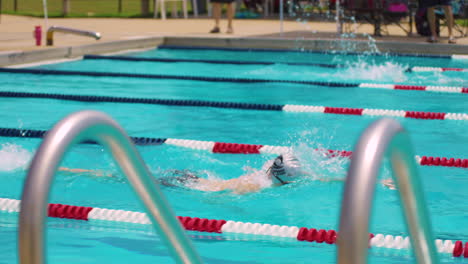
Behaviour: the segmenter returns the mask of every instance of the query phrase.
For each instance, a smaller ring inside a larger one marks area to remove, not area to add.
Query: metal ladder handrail
[[[59,32],[84,36],[92,37],[98,40],[101,38],[101,34],[98,32],[83,30],[70,28],[58,26],[52,26],[47,30],[46,39],[46,45],[48,46],[52,46],[53,44],[53,40],[54,32]]]
[[[18,245],[20,263],[27,264],[33,263],[41,264],[46,262],[45,255],[44,234],[46,229],[45,220],[47,213],[47,203],[51,184],[55,173],[64,155],[71,146],[77,143],[90,140],[100,143],[106,150],[110,151],[112,155],[138,195],[141,201],[146,207],[153,225],[163,239],[168,245],[178,263],[203,263],[195,250],[158,186],[153,182],[152,177],[143,160],[125,132],[115,121],[105,114],[94,111],[81,111],[68,116],[55,125],[47,134],[32,161],[24,185],[22,196],[21,209],[19,217],[19,230]]]
[[[369,245],[369,237],[368,228],[371,205],[380,166],[387,150],[395,178],[409,229],[412,245],[415,250],[416,258],[420,264],[438,263],[438,257],[437,253],[422,189],[414,160],[409,137],[399,123],[391,119],[381,119],[370,125],[364,132],[360,138],[353,154],[345,185],[341,208],[338,241],[338,264],[353,263],[360,264],[367,263],[367,252]]]

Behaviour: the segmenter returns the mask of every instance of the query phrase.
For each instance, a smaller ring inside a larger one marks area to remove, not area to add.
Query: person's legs
[[[436,26],[435,7],[436,6],[432,6],[427,8],[427,18],[428,20],[431,33],[431,36],[430,41],[436,41],[437,39]]]
[[[232,22],[234,17],[235,11],[235,3],[233,2],[229,3],[228,2],[227,9],[228,26],[227,33],[232,34],[233,32],[233,26]]]
[[[445,5],[444,7],[443,5],[444,12],[447,22],[448,32],[449,38],[449,42],[454,41],[453,34],[453,22],[454,24],[453,18],[453,14],[451,5]]]
[[[218,33],[220,32],[219,28],[219,24],[221,16],[221,3],[213,2],[212,3],[212,7],[213,17],[215,21],[215,24],[214,28],[209,32],[214,33]]]

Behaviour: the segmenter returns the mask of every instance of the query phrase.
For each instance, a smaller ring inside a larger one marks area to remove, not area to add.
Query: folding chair
[[[346,17],[353,17],[356,19],[350,23],[362,22],[372,24],[374,27],[374,36],[382,36],[382,26],[390,24],[394,24],[400,27],[406,34],[411,34],[412,30],[411,24],[407,27],[403,27],[403,19],[409,17],[411,15],[409,1],[407,0],[346,0],[343,4]],[[345,27],[349,29],[349,26]]]
[[[154,3],[154,18],[157,18],[158,14],[158,12],[159,8],[161,13],[161,17],[164,21],[166,18],[166,10],[165,3],[168,2],[172,2],[172,17],[177,17],[177,6],[176,2],[178,1],[182,1],[183,10],[184,18],[186,19],[188,18],[187,5],[187,1],[189,0],[155,0]],[[193,0],[194,6],[196,5],[196,0]]]

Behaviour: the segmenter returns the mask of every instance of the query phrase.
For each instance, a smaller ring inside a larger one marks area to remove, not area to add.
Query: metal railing
[[[52,46],[53,44],[53,40],[54,32],[59,32],[64,33],[77,35],[86,36],[94,38],[98,41],[101,37],[101,33],[97,32],[75,29],[65,27],[57,26],[51,26],[47,31],[46,38],[46,42],[47,46]]]
[[[76,143],[92,140],[102,145],[110,152],[122,171],[128,178],[130,183],[149,213],[149,217],[161,237],[168,245],[178,263],[203,263],[195,251],[192,245],[159,188],[154,182],[151,175],[138,152],[122,128],[108,116],[102,113],[93,111],[82,111],[70,115],[55,125],[53,129],[48,132],[32,160],[23,189],[20,215],[19,220],[19,253],[20,263],[27,264],[41,264],[47,262],[44,254],[46,246],[44,242],[44,234],[46,230],[45,219],[47,215],[47,203],[51,184],[55,173],[66,152]]]
[[[338,243],[338,264],[353,263],[360,264],[367,263],[367,252],[369,245],[369,235],[368,230],[370,210],[373,199],[377,176],[384,157],[387,151],[390,160],[393,173],[396,177],[396,185],[399,192],[411,238],[412,248],[414,248],[418,263],[425,264],[438,263],[438,258],[432,233],[430,221],[412,151],[409,137],[399,123],[390,119],[382,119],[375,122],[365,130],[358,143],[353,154],[345,185],[341,209]]]

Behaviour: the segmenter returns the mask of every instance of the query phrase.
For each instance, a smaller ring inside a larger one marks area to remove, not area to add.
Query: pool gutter
[[[164,43],[164,37],[150,37],[148,38],[144,38],[95,43],[91,44],[63,47],[46,48],[38,50],[6,53],[0,54],[0,67],[10,66],[14,65],[36,63],[43,61],[70,59],[75,59],[86,54],[99,54],[119,52],[123,50],[133,50],[138,49],[153,48]]]
[[[437,44],[423,43],[393,42],[380,42],[356,41],[337,39],[301,39],[247,38],[193,37],[170,36],[162,37],[159,36],[96,43],[84,45],[51,48],[47,48],[31,51],[13,51],[0,54],[0,67],[24,64],[36,63],[44,61],[71,59],[75,59],[87,54],[99,54],[119,52],[128,50],[154,48],[160,45],[166,45],[200,47],[229,48],[264,49],[290,50],[337,51],[347,51],[360,52],[373,51],[373,44],[382,53],[418,54],[443,55],[468,55],[468,45],[462,45]]]
[[[445,55],[451,55],[455,54],[468,55],[468,45],[460,45],[436,43],[389,42],[381,42],[383,41],[372,42],[359,40],[339,39],[292,39],[258,38],[219,38],[197,37],[183,37],[175,36],[173,37],[165,37],[164,41],[164,45],[205,47],[243,48],[262,49],[277,49],[300,50],[325,51],[340,51],[363,52],[371,52],[374,45],[380,52],[385,53],[418,54]]]

